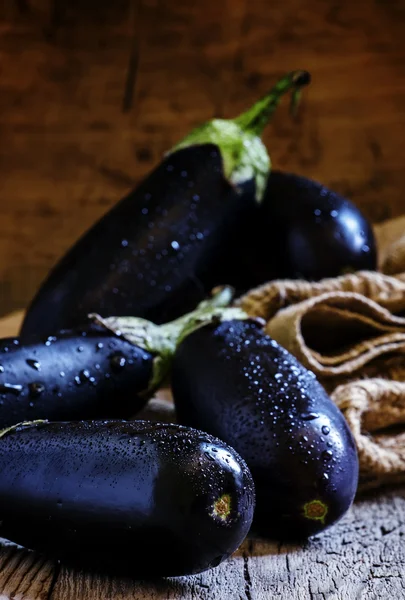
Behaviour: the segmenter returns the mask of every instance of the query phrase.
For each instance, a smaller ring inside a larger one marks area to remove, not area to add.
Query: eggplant
[[[291,173],[273,170],[270,174],[262,203],[238,231],[234,229],[234,238],[227,247],[233,248],[234,264],[230,279],[239,294],[273,279],[303,279],[313,281],[357,271],[377,269],[377,246],[372,226],[365,216],[354,203],[316,181]],[[223,264],[230,263],[230,259],[225,259]]]
[[[127,417],[135,413],[143,407],[152,393],[153,368],[155,355],[98,325],[91,323],[80,329],[74,330],[63,330],[47,338],[33,339],[25,344],[17,338],[8,338],[0,340],[0,427],[5,427],[29,419],[73,420],[100,417]]]
[[[358,482],[358,457],[353,437],[341,412],[328,396],[314,374],[306,369],[290,354],[263,332],[261,322],[250,319],[227,321],[205,325],[183,339],[176,352],[172,367],[172,387],[178,421],[183,424],[198,428],[220,438],[233,447],[246,461],[252,473],[256,488],[256,508],[252,530],[258,535],[285,540],[302,540],[327,528],[343,516],[353,502]]]
[[[193,131],[170,151],[159,165],[132,191],[85,233],[56,265],[40,287],[25,315],[20,334],[24,338],[33,334],[49,334],[60,329],[79,325],[90,311],[106,316],[138,316],[160,324],[174,319],[189,311],[216,285],[224,282],[215,280],[215,265],[221,258],[233,228],[255,208],[262,198],[270,166],[270,161],[265,147],[259,137],[283,94],[292,89],[294,100],[300,87],[310,82],[306,71],[294,71],[280,80],[273,90],[249,110],[233,120],[214,119]]]
[[[263,224],[267,224],[270,243],[267,254],[261,254],[262,258],[277,265],[277,277],[316,280],[362,270],[377,270],[377,254],[376,243],[372,227],[361,211],[350,201],[316,181],[294,174],[274,171],[269,179],[264,199],[260,209]]]
[[[0,340],[0,427],[6,427],[21,421],[37,419],[62,420],[73,420],[97,418],[121,418],[133,416],[141,409],[166,377],[176,345],[181,338],[183,329],[188,332],[198,325],[218,314],[244,314],[238,309],[226,308],[232,297],[232,290],[228,288],[218,289],[212,298],[200,304],[197,309],[175,321],[159,326],[139,318],[111,317],[104,319],[95,314],[80,329],[64,330],[47,337],[33,336],[27,341],[14,338]]]
[[[254,511],[254,485],[246,464],[231,447],[209,435],[185,427],[140,421],[84,421],[80,422],[37,422],[18,425],[2,432],[0,442],[0,536],[76,567],[98,572],[143,577],[177,576],[197,573],[218,565],[237,549],[249,531]]]

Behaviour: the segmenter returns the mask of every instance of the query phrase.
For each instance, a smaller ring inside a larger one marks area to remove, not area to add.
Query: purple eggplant
[[[197,573],[218,565],[237,549],[249,531],[253,515],[255,499],[254,485],[248,467],[232,448],[207,434],[185,427],[140,421],[92,421],[88,422],[42,422],[22,424],[0,433],[0,536],[79,568],[98,572],[142,578],[185,575]]]
[[[55,420],[113,417],[127,417],[135,413],[145,405],[152,391],[154,354],[95,324],[91,324],[76,330],[63,330],[54,335],[24,342],[17,338],[1,339],[0,344],[0,427],[5,427],[25,420],[47,418]]]
[[[232,320],[203,326],[184,339],[176,351],[172,368],[172,386],[178,422],[200,429],[218,437],[233,447],[246,461],[252,473],[256,488],[256,509],[253,528],[260,535],[281,539],[302,539],[321,531],[341,518],[349,508],[356,493],[358,478],[358,457],[352,434],[342,414],[313,374],[307,370],[289,353],[263,332],[261,323],[250,320]]]
[[[232,230],[254,210],[262,199],[270,167],[267,151],[259,137],[283,94],[292,89],[294,100],[300,88],[309,82],[309,74],[304,71],[295,71],[282,78],[272,91],[245,113],[233,120],[215,119],[193,131],[170,151],[165,158],[138,187],[116,205],[82,236],[53,269],[38,291],[27,312],[21,330],[23,339],[32,334],[49,334],[62,328],[78,326],[91,311],[105,316],[138,316],[160,324],[176,318],[192,309],[216,285],[228,282],[215,279],[215,266],[224,254]]]
[[[233,294],[229,288],[222,288],[210,299],[200,304],[197,309],[175,321],[159,326],[139,318],[111,317],[104,319],[94,314],[86,325],[78,329],[63,330],[53,335],[42,337],[34,336],[26,340],[16,338],[0,340],[0,427],[5,427],[21,421],[37,419],[64,420],[99,418],[126,418],[136,414],[166,377],[176,345],[181,338],[183,330],[190,331],[197,325],[219,314],[240,314],[238,309],[226,308]]]
[[[377,248],[372,226],[362,212],[350,201],[316,181],[295,174],[273,170],[270,174],[262,203],[233,232],[233,237],[228,244],[229,252],[219,267],[223,269],[220,278],[231,282],[238,294],[273,279],[302,279],[314,281],[362,270],[377,270]]]

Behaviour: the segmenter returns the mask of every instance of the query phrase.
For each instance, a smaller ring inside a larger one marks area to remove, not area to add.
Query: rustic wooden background
[[[314,76],[296,123],[290,120],[284,104],[265,135],[275,166],[314,177],[351,197],[375,222],[405,212],[404,140],[405,136],[405,0],[209,0],[114,0],[0,0],[0,314],[25,306],[50,267],[76,238],[136,183],[158,161],[164,152],[193,126],[213,116],[233,116],[267,90],[284,71],[306,67]]]
[[[233,116],[266,91],[283,72],[303,67],[314,75],[296,121],[290,120],[284,104],[264,136],[276,167],[314,177],[352,198],[375,223],[405,212],[405,0],[137,0],[0,0],[0,315],[25,306],[50,267],[76,238],[146,174],[168,148],[192,127],[213,116]],[[358,501],[340,524],[301,549],[248,540],[230,561],[200,576],[151,584],[95,578],[78,572],[73,573],[30,552],[12,547],[0,550],[0,600],[167,600],[270,600],[337,600],[405,598],[404,557],[405,488],[400,488]],[[15,333],[21,314],[3,323],[1,331]]]

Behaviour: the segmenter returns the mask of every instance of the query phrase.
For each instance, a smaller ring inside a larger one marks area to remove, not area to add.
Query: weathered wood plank
[[[34,553],[16,546],[12,545],[6,543],[0,550],[0,600],[48,600],[51,591],[58,572],[58,570],[53,563]]]
[[[398,195],[402,169],[399,164],[401,138],[405,130],[405,119],[397,110],[405,94],[404,63],[400,57],[403,51],[402,35],[398,20],[401,10],[398,2],[373,2],[361,3],[289,0],[281,5],[276,3],[264,10],[261,0],[249,2],[242,43],[243,51],[239,64],[239,78],[235,78],[230,101],[234,109],[243,110],[244,103],[254,100],[258,92],[264,92],[275,75],[293,68],[307,68],[313,73],[313,83],[306,92],[303,106],[297,122],[291,122],[281,110],[264,137],[271,151],[275,167],[302,173],[315,178],[350,196],[376,221],[405,210],[405,200]]]

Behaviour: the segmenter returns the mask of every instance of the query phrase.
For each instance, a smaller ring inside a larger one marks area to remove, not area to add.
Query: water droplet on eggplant
[[[90,379],[90,373],[87,369],[83,369],[85,370],[80,371],[79,376],[81,382],[84,383]]]
[[[329,462],[333,457],[333,453],[329,450],[324,450],[326,451],[322,452],[322,457],[324,460]]]
[[[22,385],[17,384],[3,383],[5,384],[0,384],[0,393],[6,394],[9,393],[13,394],[17,396],[21,393],[23,389]]]
[[[50,346],[53,342],[57,341],[57,337],[52,335],[48,336],[45,342],[46,347],[47,346]]]
[[[301,413],[301,415],[300,416],[302,420],[307,421],[315,420],[315,419],[319,418],[319,414],[314,412],[304,412],[306,413]]]
[[[40,362],[34,359],[26,359],[26,361],[27,365],[37,371],[40,371],[41,366]]]
[[[44,392],[45,388],[44,384],[40,382],[33,382],[28,385],[29,393],[31,397],[38,397]]]
[[[126,363],[126,357],[121,354],[116,354],[110,357],[110,365],[113,371],[117,372],[121,370],[125,367]]]

